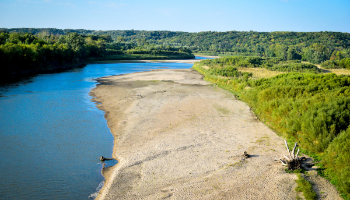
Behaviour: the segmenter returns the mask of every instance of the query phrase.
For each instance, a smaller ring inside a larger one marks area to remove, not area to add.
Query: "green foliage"
[[[152,45],[179,47],[187,47],[192,51],[196,53],[203,53],[209,55],[232,55],[251,56],[274,57],[278,57],[284,60],[300,60],[301,58],[312,63],[320,63],[332,57],[339,60],[350,56],[349,50],[350,44],[350,33],[332,32],[257,32],[252,31],[246,32],[233,31],[223,32],[212,32],[212,31],[193,33],[185,32],[161,31],[118,30],[104,31],[99,31],[79,29],[49,29],[19,28],[17,29],[3,29],[1,30],[13,33],[23,32],[27,32],[35,34],[58,35],[64,35],[73,32],[83,35],[108,35],[114,40],[121,43],[133,43],[139,46]]]
[[[164,59],[187,58],[194,58],[194,56],[189,48],[183,47],[157,46],[139,46],[138,44],[119,41],[115,43],[110,35],[81,35],[75,32],[71,32],[64,35],[57,36],[42,32],[35,35],[28,33],[10,33],[2,31],[0,34],[0,58],[2,62],[1,68],[2,72],[1,76],[5,78],[20,74],[33,73],[50,70],[58,69],[69,66],[83,65],[88,60],[119,59]],[[141,54],[145,56],[130,56]],[[144,45],[147,42],[142,41]]]
[[[204,60],[200,61],[201,64],[210,66],[217,65],[222,65],[220,66],[226,65],[230,65],[240,67],[259,67],[262,63],[262,58],[260,57],[239,56],[238,56],[232,56],[228,57],[222,57],[210,60]]]
[[[321,62],[321,67],[328,69],[338,69],[342,68],[346,69],[350,69],[350,58],[344,58],[339,61],[340,60],[329,60],[322,63]]]
[[[327,46],[320,44],[316,43],[304,49],[303,48],[304,53],[302,57],[302,60],[308,61],[311,63],[319,64],[329,59],[331,55],[331,53],[330,49],[326,47]]]
[[[242,77],[247,77],[247,78],[252,76],[252,73],[248,73],[244,72],[243,73],[237,70],[237,68],[235,68],[232,66],[227,66],[223,67],[214,67],[209,70],[209,74],[210,73],[214,75],[218,75],[228,77],[239,77],[244,76]]]
[[[341,193],[343,193],[345,198],[350,199],[350,165],[349,167],[350,159],[350,128],[345,129],[347,130],[341,132],[334,140],[329,146],[325,152],[323,163],[324,167],[327,167],[325,172],[327,176],[331,178],[331,182],[338,187]]]
[[[225,78],[218,77],[213,74],[209,73],[211,68],[222,63],[214,65],[217,61],[206,61],[206,64],[199,63],[194,65],[194,69],[204,74],[207,80],[217,84],[221,87],[232,91],[241,99],[247,102],[259,118],[280,133],[289,140],[297,141],[303,149],[308,152],[317,156],[320,160],[324,168],[323,172],[346,198],[350,198],[350,134],[350,76],[330,74],[296,73],[289,73],[281,74],[271,78],[249,79],[233,78],[229,81]],[[275,59],[268,62],[279,62]],[[209,69],[205,69],[204,66],[209,66]],[[249,89],[244,89],[249,85]],[[212,62],[211,66],[208,62]]]
[[[339,66],[342,68],[350,69],[350,58],[345,58],[339,61]]]
[[[304,178],[301,174],[297,174],[298,178],[296,181],[298,185],[296,188],[296,191],[299,192],[303,192],[303,194],[306,200],[313,200],[317,199],[317,195],[314,191],[312,187],[312,184]]]
[[[285,168],[285,171],[288,173],[305,173],[305,170],[303,169],[298,169],[292,170],[294,171],[287,169],[289,168]]]
[[[295,72],[312,73],[320,73],[323,71],[314,65],[305,63],[292,63],[290,64],[280,64],[271,66],[267,65],[265,65],[265,68],[272,71],[289,72]]]
[[[339,61],[345,58],[350,58],[350,49],[345,49],[341,51],[336,50],[334,51],[333,52],[331,56],[330,60],[334,60]]]
[[[339,61],[335,60],[328,60],[326,61],[322,63],[321,62],[321,67],[327,69],[336,69],[340,68],[339,63]]]
[[[244,67],[248,68],[263,67],[267,69],[272,71],[291,72],[315,73],[320,73],[323,71],[314,65],[305,63],[302,63],[298,60],[293,60],[285,61],[281,58],[264,58],[253,56],[252,57],[248,56],[225,56],[227,57],[222,57],[210,60],[203,60],[199,63],[202,65],[205,65],[213,67],[218,66],[227,66]]]

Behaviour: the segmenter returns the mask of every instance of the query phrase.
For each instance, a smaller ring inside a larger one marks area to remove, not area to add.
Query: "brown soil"
[[[91,92],[100,109],[105,111],[105,117],[115,139],[113,156],[119,161],[117,165],[105,172],[106,182],[97,199],[273,199],[296,199],[295,184],[296,175],[286,173],[283,166],[274,158],[287,154],[283,140],[270,129],[258,120],[245,103],[235,99],[231,93],[216,87],[202,80],[202,76],[192,69],[180,70],[173,70],[169,69],[115,76],[99,79],[100,84]],[[328,183],[323,192],[328,193],[327,199],[334,198],[327,189],[333,187]],[[246,159],[242,156],[245,151],[252,156]]]

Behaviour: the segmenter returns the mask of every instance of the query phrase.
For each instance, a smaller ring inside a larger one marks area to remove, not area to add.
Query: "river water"
[[[89,95],[92,88],[96,87],[96,78],[113,75],[130,73],[162,68],[190,68],[193,64],[175,63],[120,63],[116,64],[92,64],[65,72],[59,73],[38,75],[18,83],[0,86],[0,199],[94,199],[104,180],[101,174],[102,164],[99,160],[99,156],[112,157],[113,139],[104,117],[104,113],[96,108]]]

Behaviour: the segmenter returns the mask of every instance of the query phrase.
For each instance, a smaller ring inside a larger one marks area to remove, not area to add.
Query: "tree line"
[[[192,51],[185,47],[179,47],[163,46],[151,44],[143,40],[138,43],[131,43],[124,40],[113,40],[110,35],[83,35],[76,32],[70,32],[66,34],[49,34],[46,32],[40,32],[35,35],[31,33],[12,33],[5,31],[0,31],[0,58],[2,62],[1,68],[3,77],[9,77],[21,74],[36,73],[44,71],[60,69],[75,66],[84,65],[90,60],[125,59],[141,59],[194,58]]]
[[[158,46],[185,47],[195,53],[200,53],[210,55],[237,55],[246,56],[277,57],[286,60],[298,60],[307,61],[315,64],[319,64],[328,60],[333,60],[336,62],[346,58],[350,58],[350,33],[334,32],[270,32],[238,31],[216,32],[210,31],[194,33],[175,31],[153,31],[131,30],[119,30],[101,31],[78,29],[59,29],[47,28],[43,29],[25,28],[18,28],[16,29],[3,29],[3,30],[16,33],[21,32],[30,32],[36,34],[64,35],[72,32],[84,35],[98,35],[96,36],[109,35],[115,41],[127,43],[130,46],[143,46],[144,44]],[[344,66],[335,64],[336,68]]]

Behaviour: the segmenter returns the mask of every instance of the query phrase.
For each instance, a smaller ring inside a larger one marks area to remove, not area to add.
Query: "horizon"
[[[4,0],[0,2],[0,27],[9,29],[15,27],[54,27],[58,29],[79,29],[103,31],[114,30],[136,30],[159,31],[175,31],[195,33],[211,31],[220,32],[236,31],[273,32],[337,32],[350,33],[350,11],[350,2],[345,0],[328,1],[324,0],[270,0],[260,1],[256,0],[236,1],[221,0],[216,2],[195,0],[188,2],[181,0],[174,2],[167,2],[156,0],[149,2],[144,2],[140,0],[127,1],[123,0],[102,0],[98,1],[88,0]]]
[[[317,33],[326,32],[333,32],[346,33],[350,33],[350,32],[331,31],[253,31],[255,30],[243,31],[232,30],[224,31],[200,31],[196,32],[182,31],[161,30],[145,30],[127,29],[120,29],[102,30],[84,29],[80,29],[70,28],[66,29],[56,28],[48,27],[50,28],[43,28],[25,27],[7,28],[0,27],[0,31],[2,29],[49,29],[68,30],[78,30],[97,31],[105,32],[112,31],[150,31],[148,32],[155,31],[162,31],[177,32],[192,33],[211,32],[225,33],[226,32],[257,32],[262,33],[267,32],[265,33],[284,32],[307,33],[312,33],[319,32]]]

